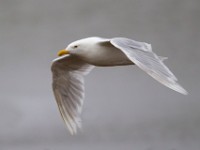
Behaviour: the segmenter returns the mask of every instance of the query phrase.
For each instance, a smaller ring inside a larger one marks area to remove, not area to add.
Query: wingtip
[[[73,130],[69,130],[69,131],[72,136],[77,134],[77,131]]]
[[[189,94],[184,88],[183,91],[179,92],[184,95],[188,95]]]
[[[177,83],[176,83],[173,85],[168,87],[175,91],[179,93],[184,95],[188,95],[188,93],[182,86]]]
[[[67,128],[71,135],[76,135],[77,134],[77,130],[80,129],[81,129],[82,125],[81,127],[81,119],[79,118],[74,119],[76,120],[66,120],[64,117],[63,119]]]
[[[65,121],[65,123],[67,128],[71,135],[76,135],[77,134],[77,130],[76,126],[72,126],[74,127],[68,125]]]

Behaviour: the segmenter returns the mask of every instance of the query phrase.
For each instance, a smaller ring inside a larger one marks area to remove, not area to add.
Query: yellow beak
[[[64,55],[69,54],[69,51],[64,49],[62,50],[60,50],[57,55],[59,56],[63,56]]]

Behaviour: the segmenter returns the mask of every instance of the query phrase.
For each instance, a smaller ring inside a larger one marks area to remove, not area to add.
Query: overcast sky
[[[18,0],[14,1],[0,0],[0,7],[0,103],[0,150],[73,150],[77,149],[86,150],[91,149],[98,150],[102,149],[117,150],[125,149],[150,150],[199,150],[200,144],[200,98],[199,94],[200,84],[200,16],[200,0],[110,0],[70,0],[45,0],[41,1],[29,0]],[[51,61],[56,57],[57,51],[64,48],[72,41],[91,36],[112,37],[121,36],[131,38],[135,40],[151,43],[154,51],[159,55],[168,57],[165,63],[177,77],[181,85],[190,93],[187,97],[164,87],[135,66],[100,68],[96,68],[85,78],[86,94],[82,115],[83,129],[75,136],[70,135],[61,118],[51,88]]]

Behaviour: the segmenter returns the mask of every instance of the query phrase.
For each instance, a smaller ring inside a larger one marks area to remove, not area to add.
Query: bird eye
[[[77,48],[79,46],[75,45],[74,48]]]

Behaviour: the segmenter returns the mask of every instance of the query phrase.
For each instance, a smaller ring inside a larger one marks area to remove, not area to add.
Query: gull
[[[61,115],[65,123],[71,134],[76,134],[78,128],[81,128],[81,121],[80,116],[83,103],[84,95],[84,76],[88,74],[95,66],[102,66],[100,67],[112,66],[135,65],[159,82],[169,88],[182,94],[187,95],[187,91],[183,87],[177,83],[177,79],[174,75],[163,62],[166,58],[157,55],[153,52],[150,44],[122,37],[117,37],[109,39],[105,38],[97,37],[90,37],[75,41],[68,45],[67,48],[58,52],[58,58],[54,59],[51,68],[53,76],[53,81],[52,86],[56,101]]]

